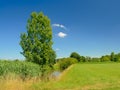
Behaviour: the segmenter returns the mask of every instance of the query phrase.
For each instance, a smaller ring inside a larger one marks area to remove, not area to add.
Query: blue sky
[[[77,52],[81,55],[94,57],[98,57],[102,55],[109,54],[113,51],[116,53],[120,52],[120,5],[120,0],[0,0],[0,53],[0,58],[3,59],[22,59],[24,58],[20,53],[22,50],[19,44],[20,40],[20,33],[25,32],[26,32],[26,28],[27,20],[29,17],[31,12],[36,11],[36,12],[40,12],[41,11],[51,19],[51,24],[53,32],[53,39],[54,43],[53,47],[57,54],[57,57],[65,57],[69,56],[71,52]]]

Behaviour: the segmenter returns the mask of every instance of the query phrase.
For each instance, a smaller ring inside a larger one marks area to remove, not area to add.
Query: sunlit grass
[[[22,81],[22,80],[18,78],[16,79],[12,79],[0,80],[0,90],[29,90],[30,85],[31,87],[32,82],[30,81]]]
[[[24,81],[18,77],[13,75],[11,79],[11,76],[8,76],[8,78],[4,79],[1,78],[0,81],[0,90],[120,90],[120,63],[102,63],[100,64],[76,64],[69,67],[69,68],[62,72],[62,74],[57,78],[51,79],[48,81],[41,81],[37,79],[29,79],[25,81]]]
[[[92,89],[96,90],[100,89],[105,90],[119,90],[120,88],[120,70],[119,72],[120,68],[120,64],[118,63],[107,63],[109,64],[105,63],[107,64],[77,64],[73,66],[71,66],[73,67],[64,72],[62,76],[61,76],[59,80],[46,82],[42,83],[41,82],[33,85],[32,87],[36,90],[43,90],[41,89],[46,90],[94,90]]]

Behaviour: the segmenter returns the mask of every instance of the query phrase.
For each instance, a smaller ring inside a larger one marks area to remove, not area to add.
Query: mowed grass
[[[76,64],[71,66],[60,75],[57,79],[49,81],[50,82],[40,82],[34,83],[31,87],[32,90],[120,90],[120,63],[103,63],[105,64],[101,63],[103,64]]]

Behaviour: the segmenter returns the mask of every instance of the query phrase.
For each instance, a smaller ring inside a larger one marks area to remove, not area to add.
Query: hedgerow
[[[60,70],[62,71],[69,67],[69,66],[78,62],[77,59],[73,58],[61,58],[63,59],[59,59],[58,64]]]

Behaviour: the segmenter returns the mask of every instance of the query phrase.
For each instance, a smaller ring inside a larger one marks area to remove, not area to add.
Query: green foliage
[[[113,61],[114,61],[115,55],[113,51],[110,56],[110,60]]]
[[[5,76],[11,73],[13,73],[19,76],[23,79],[27,77],[33,77],[40,76],[41,75],[40,66],[36,64],[30,62],[20,61],[4,61],[0,60],[0,76]]]
[[[81,60],[84,62],[91,62],[92,61],[91,58],[92,57],[86,56],[87,57],[81,56],[85,59]]]
[[[23,50],[23,52],[21,52],[26,58],[27,61],[33,62],[39,64],[41,68],[42,76],[44,76],[47,71],[50,67],[52,68],[54,63],[55,63],[56,54],[54,50],[52,48],[52,43],[53,45],[52,38],[52,30],[49,18],[42,13],[43,12],[39,13],[34,12],[30,15],[32,16],[28,19],[27,28],[27,33],[25,33],[21,34],[21,39],[20,44]]]
[[[102,62],[106,62],[110,61],[110,56],[108,55],[104,56],[102,56],[101,59]]]
[[[59,69],[62,71],[69,67],[69,66],[78,62],[77,59],[73,58],[62,58],[64,59],[60,59],[58,63]]]
[[[119,62],[120,62],[120,53],[116,54],[113,52],[109,55],[106,55],[101,57],[100,60],[103,61],[101,62],[106,61]]]
[[[72,52],[70,56],[72,58],[74,58],[78,60],[79,63],[80,59],[80,55],[76,52]]]
[[[91,61],[89,62],[100,62],[100,58],[91,58]]]
[[[20,44],[23,50],[23,52],[20,52],[26,57],[27,61],[28,61],[36,63],[42,66],[43,68],[44,66],[45,65],[52,66],[55,61],[56,56],[55,53],[52,48],[52,43],[53,45],[52,38],[52,30],[49,18],[42,13],[43,12],[39,13],[34,12],[30,15],[32,16],[28,19],[27,28],[27,33],[25,33],[21,34],[21,39]]]
[[[120,62],[120,53],[114,55],[114,60],[113,58],[114,62]]]
[[[102,56],[99,58],[94,57],[92,58],[88,56],[84,57],[86,56],[80,56],[78,53],[74,52],[72,53],[71,53],[70,57],[74,58],[78,60],[78,62],[111,62],[109,61],[116,62],[120,62],[120,53],[115,54],[113,51],[110,55],[106,55]]]
[[[110,56],[111,60],[111,61],[118,62],[120,61],[120,53],[116,54],[113,52],[112,52]]]

